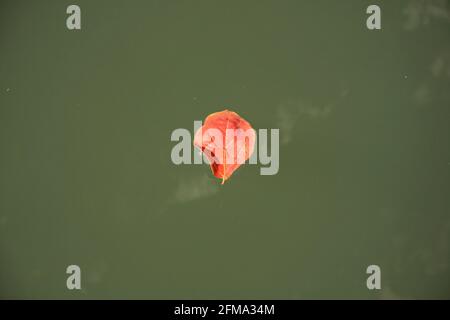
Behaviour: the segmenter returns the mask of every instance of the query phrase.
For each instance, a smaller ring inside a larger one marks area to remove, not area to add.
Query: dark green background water
[[[0,298],[10,298],[450,298],[450,17],[450,1],[375,1],[382,9],[382,31],[368,31],[365,10],[373,1],[0,1]],[[206,165],[174,166],[170,159],[172,129],[184,127],[192,130],[193,121],[226,107],[235,110],[258,128],[280,128],[280,172],[273,176],[259,176],[259,166],[242,166],[223,187]],[[82,9],[82,31],[66,30],[66,7],[75,2]],[[82,291],[67,291],[65,269],[72,263],[82,268]],[[366,267],[372,263],[382,267],[382,290],[369,291],[366,286]]]

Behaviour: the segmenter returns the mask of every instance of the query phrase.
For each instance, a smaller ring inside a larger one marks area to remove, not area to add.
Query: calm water
[[[82,30],[69,32],[66,27],[66,8],[71,1],[0,1],[0,298],[359,298],[378,299],[401,298],[450,298],[450,1],[377,1],[382,11],[382,30],[370,31],[366,28],[366,8],[372,1],[162,1],[75,1],[82,9]],[[273,176],[259,176],[259,166],[242,166],[223,187],[206,165],[173,165],[170,159],[172,129],[193,127],[193,121],[225,108],[234,109],[257,128],[280,128],[280,172]],[[369,291],[366,286],[366,267],[374,263],[382,267],[382,290]],[[71,291],[66,289],[66,266],[78,264],[82,271],[82,291]]]

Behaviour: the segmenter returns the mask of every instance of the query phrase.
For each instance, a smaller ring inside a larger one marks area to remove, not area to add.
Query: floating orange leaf
[[[225,110],[210,115],[206,118],[203,125],[196,133],[194,139],[194,145],[200,149],[209,160],[212,172],[218,178],[222,179],[222,184],[247,160],[250,158],[254,150],[254,146],[256,137],[255,132],[249,123],[233,111]]]

